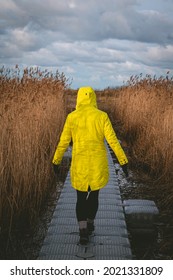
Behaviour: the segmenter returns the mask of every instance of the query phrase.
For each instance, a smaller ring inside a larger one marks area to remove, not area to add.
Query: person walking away
[[[128,160],[117,138],[107,113],[102,111],[97,108],[96,95],[94,91],[91,87],[82,87],[78,90],[77,99],[76,110],[68,114],[61,136],[52,161],[55,173],[57,173],[63,156],[71,141],[73,142],[72,153],[72,158],[70,170],[71,183],[73,188],[77,191],[76,214],[79,226],[80,244],[87,244],[89,240],[89,236],[94,229],[94,221],[98,209],[99,197],[99,190],[104,187],[105,187],[109,179],[108,160],[105,142],[105,138],[114,152],[127,177],[128,175]]]

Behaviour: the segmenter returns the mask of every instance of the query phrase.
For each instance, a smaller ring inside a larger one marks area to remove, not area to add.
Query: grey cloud
[[[146,42],[156,42],[160,43],[172,41],[172,28],[173,22],[172,18],[166,18],[163,14],[150,11],[151,10],[145,11],[138,10],[139,1],[132,0],[128,1],[109,0],[105,1],[92,1],[66,0],[36,1],[32,0],[28,1],[18,0],[11,1],[11,7],[1,8],[1,16],[3,16],[3,26],[10,28],[30,26],[41,32],[45,32],[48,30],[61,33],[69,39],[74,40],[101,40],[109,38],[113,38],[139,41]]]
[[[134,73],[154,71],[164,71],[165,68],[173,68],[172,62],[173,24],[172,14],[170,12],[173,7],[172,1],[154,0],[155,1],[123,0],[107,0],[103,1],[95,0],[89,0],[85,1],[77,0],[32,0],[28,1],[22,0],[1,0],[0,21],[0,46],[1,50],[0,55],[0,64],[15,64],[36,65],[44,67],[50,67],[65,70],[71,75],[74,75],[74,79],[78,84],[80,78],[84,83],[88,79],[93,81],[94,84],[107,84],[115,79],[120,82]]]
[[[171,45],[167,45],[166,47],[164,46],[154,46],[149,49],[148,50],[145,55],[146,56],[141,56],[146,58],[145,59],[141,59],[142,63],[147,65],[149,66],[153,66],[165,68],[170,69],[173,67],[173,58],[172,60],[173,54],[173,46]]]
[[[0,7],[1,5],[0,14],[0,24],[1,28],[5,29],[21,28],[28,24],[28,16],[27,11],[24,11],[19,8],[15,3],[13,0],[8,0],[4,1],[1,1]]]

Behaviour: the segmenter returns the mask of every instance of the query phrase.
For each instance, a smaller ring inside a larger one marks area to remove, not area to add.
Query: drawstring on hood
[[[97,108],[96,94],[95,94],[94,90],[90,87],[82,87],[78,90],[77,99],[76,109],[80,109],[79,108],[84,105],[88,105],[93,106]]]

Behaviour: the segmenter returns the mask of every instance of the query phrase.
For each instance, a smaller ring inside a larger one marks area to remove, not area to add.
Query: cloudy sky
[[[50,69],[53,71],[57,69],[65,74],[69,79],[73,79],[71,87],[76,88],[86,85],[90,85],[97,89],[101,89],[110,86],[112,87],[121,85],[129,79],[131,75],[137,75],[141,73],[160,76],[165,75],[168,70],[173,74],[173,0],[81,0],[0,0],[0,65],[11,67],[18,63],[21,67],[32,66],[38,66],[42,69]]]

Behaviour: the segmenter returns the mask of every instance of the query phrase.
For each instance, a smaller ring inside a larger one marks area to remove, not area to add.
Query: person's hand
[[[126,177],[128,177],[129,176],[128,171],[128,164],[125,164],[121,166],[123,171],[124,172]]]
[[[59,175],[59,165],[53,164],[53,167],[55,175]]]

